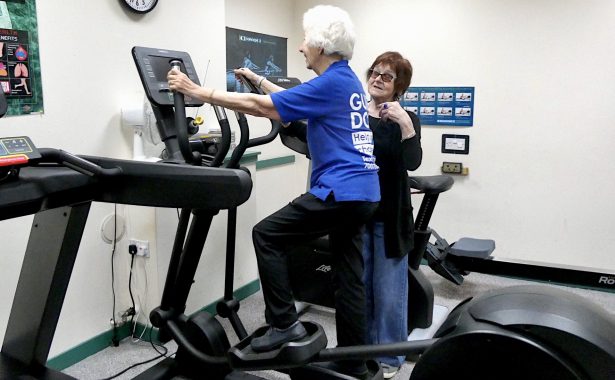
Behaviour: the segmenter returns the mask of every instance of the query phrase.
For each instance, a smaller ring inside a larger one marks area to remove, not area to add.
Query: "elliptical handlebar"
[[[276,138],[279,133],[281,127],[281,123],[276,120],[271,120],[271,130],[267,135],[255,138],[248,141],[247,148],[268,143],[272,141]]]
[[[245,114],[235,111],[241,135],[239,142],[234,150],[231,158],[227,165],[228,168],[238,168],[240,160],[247,148],[265,144],[274,140],[278,134],[281,127],[280,121],[271,120],[271,130],[267,135],[258,137],[251,139],[249,137],[249,126]]]
[[[221,165],[225,158],[230,148],[231,140],[231,133],[229,121],[224,108],[220,106],[214,105],[213,108],[219,123],[221,130],[221,141],[219,145],[219,148],[210,164],[213,167],[217,167]]]
[[[194,158],[189,143],[187,119],[186,120],[185,101],[184,96],[181,92],[173,91],[173,96],[175,112],[175,121],[179,147],[181,153],[184,159],[188,163],[194,163]],[[174,59],[170,63],[172,69],[176,69],[181,71],[181,60]]]
[[[249,126],[245,114],[237,111],[235,111],[236,116],[239,126],[241,135],[240,140],[233,152],[232,156],[227,166],[229,168],[235,168],[239,167],[239,162],[245,151],[248,148],[268,143],[274,140],[280,132],[281,124],[279,121],[270,119],[271,123],[271,130],[267,135],[249,139]],[[259,95],[263,95],[262,91],[258,90],[244,75],[238,75],[239,78],[250,91],[252,93]],[[219,122],[220,118],[216,112]]]
[[[249,128],[245,114],[235,111],[235,113],[238,123],[240,131],[240,138],[239,142],[234,150],[230,159],[226,166],[228,168],[238,168],[240,160],[248,147],[249,141]]]

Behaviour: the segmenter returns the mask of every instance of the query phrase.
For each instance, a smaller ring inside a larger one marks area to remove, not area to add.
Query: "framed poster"
[[[453,126],[467,127],[473,125],[474,107],[474,87],[409,87],[400,101],[401,104],[405,109],[414,113],[419,117],[422,125]]]
[[[443,134],[442,137],[441,153],[462,154],[469,154],[469,147],[470,137],[467,135],[463,135]]]
[[[7,99],[8,107],[7,115],[19,115],[43,112],[43,103],[37,21],[35,0],[8,0],[0,2],[0,85]]]
[[[235,91],[242,92],[246,91],[240,81],[236,80],[233,70],[240,67],[245,67],[262,76],[269,77],[287,77],[287,38],[280,37],[226,27],[226,73],[227,91]]]

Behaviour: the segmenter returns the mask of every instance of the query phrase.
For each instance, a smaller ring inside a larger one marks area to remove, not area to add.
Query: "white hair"
[[[355,39],[355,35],[354,26],[347,12],[340,8],[329,5],[318,5],[306,11],[303,17],[303,27],[307,45],[313,47],[323,48],[326,55],[339,54],[344,59],[349,60],[352,58]]]

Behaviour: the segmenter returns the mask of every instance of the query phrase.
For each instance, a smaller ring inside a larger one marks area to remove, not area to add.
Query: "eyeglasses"
[[[387,73],[383,73],[379,72],[374,69],[369,69],[368,72],[370,76],[370,78],[375,79],[379,76],[381,77],[384,82],[390,82],[397,78],[396,77],[392,75]]]

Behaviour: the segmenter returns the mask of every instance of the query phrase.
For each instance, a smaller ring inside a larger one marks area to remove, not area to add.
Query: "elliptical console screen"
[[[200,83],[190,56],[185,52],[167,50],[142,47],[133,47],[132,52],[140,77],[148,98],[151,102],[160,106],[174,106],[173,93],[168,87],[167,78],[167,74],[171,67],[171,61],[176,60],[180,61],[180,69],[194,82],[200,86]],[[201,101],[185,96],[185,105],[194,107],[204,105]]]
[[[148,57],[150,64],[152,67],[155,79],[161,82],[167,82],[167,74],[170,69],[172,60],[167,57],[154,56],[152,55]],[[182,72],[186,73],[186,69],[184,64],[180,60],[181,68]]]

